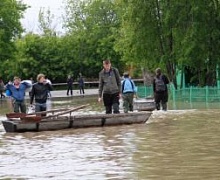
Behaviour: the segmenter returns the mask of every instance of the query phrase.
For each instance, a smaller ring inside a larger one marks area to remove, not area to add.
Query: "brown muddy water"
[[[207,179],[220,179],[220,128],[219,103],[206,104],[202,103],[194,104],[183,103],[175,104],[170,103],[168,112],[158,111],[154,111],[151,118],[146,124],[138,125],[131,125],[112,127],[77,129],[71,129],[58,131],[54,131],[23,133],[6,133],[0,124],[0,179],[28,179],[45,180],[49,179],[66,180],[137,180],[165,179],[169,180],[190,179],[196,180]],[[49,104],[51,108],[69,106],[89,103],[92,105],[85,110],[94,110],[103,111],[102,106],[96,102],[97,98],[76,98],[54,99],[50,100]],[[0,120],[5,119],[4,114],[10,110],[11,103],[3,99],[0,103]]]

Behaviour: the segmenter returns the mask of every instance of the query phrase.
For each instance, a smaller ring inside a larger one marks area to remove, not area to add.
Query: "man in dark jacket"
[[[32,88],[31,95],[30,104],[32,105],[34,99],[35,97],[35,111],[38,112],[42,111],[46,111],[47,107],[46,108],[46,103],[48,96],[48,91],[51,91],[52,89],[52,88],[51,84],[47,83],[44,74],[39,74],[37,77],[37,83],[34,84]]]
[[[79,77],[78,82],[79,84],[80,96],[81,94],[84,98],[85,91],[84,90],[84,79],[81,73],[79,73]]]
[[[121,88],[121,82],[119,73],[118,69],[111,67],[111,63],[110,60],[104,60],[103,62],[103,66],[104,68],[100,71],[99,76],[99,96],[98,101],[100,102],[102,99],[103,98],[104,105],[106,110],[106,114],[111,114],[112,112],[112,107],[113,109],[113,113],[119,113],[119,100]]]
[[[169,84],[169,81],[167,77],[163,74],[162,73],[161,69],[159,68],[157,68],[155,72],[156,74],[156,75],[153,81],[153,87],[154,97],[157,111],[158,110],[160,110],[160,103],[162,104],[162,108],[165,112],[167,109],[168,95],[168,91],[167,84]]]
[[[67,83],[67,97],[69,95],[69,91],[72,97],[73,94],[73,79],[70,74],[69,76],[68,74]]]

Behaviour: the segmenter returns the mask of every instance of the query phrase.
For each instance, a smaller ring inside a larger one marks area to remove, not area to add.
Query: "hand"
[[[98,102],[101,102],[102,100],[102,98],[98,98]]]

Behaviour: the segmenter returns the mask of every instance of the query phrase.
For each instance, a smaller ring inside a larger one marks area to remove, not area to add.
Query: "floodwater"
[[[149,121],[143,125],[131,125],[112,127],[77,129],[71,129],[58,131],[54,131],[23,133],[6,133],[0,124],[0,179],[28,179],[45,180],[49,179],[66,180],[148,180],[155,179],[180,180],[191,179],[195,180],[208,179],[220,179],[220,168],[219,164],[220,154],[220,121],[218,103],[201,106],[202,103],[198,103],[199,106],[183,104],[184,109],[180,109],[181,104],[169,104],[170,109],[166,112],[160,111],[154,111]],[[82,103],[90,103],[92,108],[97,107],[101,111],[101,106],[96,103],[96,99],[88,99],[52,99],[50,103],[51,107],[66,106],[70,104],[74,105]],[[1,115],[0,119],[4,119],[4,114],[9,108],[10,103],[6,101],[1,101]],[[173,107],[179,107],[174,110]]]

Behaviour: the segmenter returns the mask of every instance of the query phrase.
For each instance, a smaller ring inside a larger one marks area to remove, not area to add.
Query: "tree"
[[[117,40],[118,40],[115,48],[123,54],[123,59],[127,62],[131,62],[141,66],[143,71],[155,69],[158,66],[166,67],[169,78],[173,80],[174,79],[173,68],[175,64],[173,57],[172,25],[171,22],[173,21],[166,20],[169,9],[169,1],[165,1],[151,0],[147,1],[137,0],[132,0],[128,1],[124,0],[118,0],[119,7],[123,7],[121,16],[122,20],[122,23]]]
[[[213,78],[215,79],[216,68],[219,63],[220,58],[220,51],[219,53],[220,44],[219,40],[220,34],[220,29],[218,25],[220,21],[220,10],[219,12],[220,2],[218,1],[215,0],[211,1],[193,1],[189,3],[187,8],[182,8],[178,13],[177,17],[185,11],[186,17],[181,16],[177,19],[179,23],[178,36],[181,37],[181,42],[180,46],[182,51],[179,52],[179,57],[183,66],[188,69],[194,74],[191,79],[198,79],[198,83],[202,86],[212,84],[213,86]],[[208,77],[212,76],[211,81]]]
[[[14,41],[23,31],[20,21],[20,20],[23,16],[23,13],[27,7],[27,6],[23,4],[19,1],[13,0],[1,0],[0,3],[0,51],[0,59],[1,63],[6,60],[11,58],[15,49],[14,45]]]
[[[114,49],[114,44],[116,40],[114,34],[114,29],[119,27],[119,21],[118,17],[116,13],[114,1],[104,1],[100,0],[94,1],[86,1],[68,0],[66,11],[67,16],[66,21],[66,25],[69,30],[69,34],[73,37],[75,37],[75,39],[78,43],[77,47],[79,50],[79,55],[77,59],[81,63],[80,68],[82,70],[89,66],[92,74],[94,74],[94,69],[100,69],[102,66],[102,59],[111,59],[113,64],[118,67],[122,67],[123,70],[123,65],[120,60],[120,55]],[[97,75],[98,77],[98,70]]]
[[[17,68],[18,66],[17,72],[19,72],[21,77],[24,78],[36,77],[38,73],[43,73],[47,75],[51,80],[55,81],[64,80],[64,79],[66,75],[66,70],[64,66],[63,65],[63,57],[64,59],[62,52],[62,41],[60,37],[52,36],[43,36],[30,33],[28,34],[27,34],[21,39],[16,42],[16,46],[19,51],[20,52],[16,54],[16,58],[17,60],[13,63],[18,64]]]
[[[169,78],[176,85],[175,76],[176,68],[183,68],[188,66],[192,69],[196,70],[196,76],[199,80],[201,84],[205,84],[204,78],[204,74],[207,74],[207,71],[215,71],[217,62],[219,63],[219,40],[220,33],[218,25],[219,21],[219,7],[220,3],[218,0],[208,1],[191,1],[187,4],[185,0],[176,1],[172,0],[150,0],[146,1],[140,0],[118,0],[119,7],[122,7],[122,14],[121,12],[122,23],[117,40],[116,49],[123,54],[123,59],[127,61],[138,63],[149,69],[153,69],[158,66],[161,66],[164,70],[165,68]]]
[[[40,9],[40,11],[38,17],[39,24],[39,28],[43,33],[43,35],[51,36],[56,34],[55,31],[55,27],[53,27],[52,22],[53,24],[54,16],[55,15],[51,14],[51,12],[49,8],[45,13],[44,9]]]

